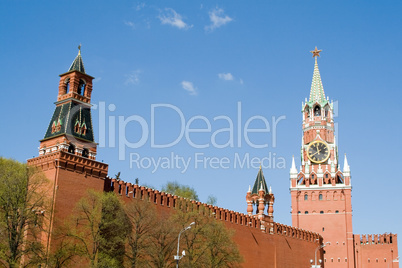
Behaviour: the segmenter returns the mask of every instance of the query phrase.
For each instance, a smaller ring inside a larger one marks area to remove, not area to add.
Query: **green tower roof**
[[[264,193],[268,193],[268,189],[261,167],[260,168],[256,178],[251,194],[258,194],[258,192],[261,188],[266,192]]]
[[[311,107],[314,103],[318,103],[322,106],[323,106],[329,102],[326,99],[322,82],[318,66],[317,59],[320,55],[318,54],[322,51],[321,50],[317,50],[317,46],[314,51],[310,51],[313,53],[313,57],[315,58],[315,62],[313,76],[311,87],[309,101],[306,103]]]
[[[78,71],[85,74],[85,70],[83,62],[81,55],[81,51],[80,50],[81,46],[82,45],[78,46],[79,51],[78,54],[71,65],[68,71]]]

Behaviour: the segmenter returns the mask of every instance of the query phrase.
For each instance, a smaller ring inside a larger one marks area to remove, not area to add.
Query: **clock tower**
[[[297,170],[293,156],[290,172],[290,188],[292,204],[292,226],[319,233],[323,236],[325,248],[324,261],[326,267],[344,267],[350,268],[354,267],[352,219],[351,194],[351,183],[350,170],[345,154],[343,172],[340,168],[334,126],[334,105],[325,94],[318,66],[317,59],[321,51],[316,48],[312,52],[315,63],[309,99],[302,103],[302,131],[301,162],[300,170]]]

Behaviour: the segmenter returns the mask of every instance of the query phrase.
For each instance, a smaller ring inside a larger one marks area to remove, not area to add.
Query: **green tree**
[[[46,194],[48,182],[44,175],[36,169],[11,159],[0,158],[0,259],[2,264],[6,267],[17,267],[21,265],[25,266],[43,261],[44,251],[39,237],[41,233],[46,228],[44,219],[48,205]],[[21,264],[22,257],[24,257],[23,263]]]
[[[176,213],[171,216],[180,231],[185,228],[192,222],[196,222],[193,226],[182,234],[180,245],[180,250],[186,250],[186,256],[179,262],[185,267],[189,267],[193,268],[198,267],[238,267],[243,260],[239,252],[236,244],[232,240],[233,234],[233,230],[226,228],[222,222],[212,217],[209,210],[202,207],[194,208],[194,204],[187,201],[187,205],[182,204],[181,209],[177,209]]]
[[[125,245],[127,237],[131,232],[131,225],[128,217],[127,216],[122,203],[114,192],[104,193],[102,197],[102,205],[101,222],[99,226],[100,237],[99,246],[99,254],[100,252],[99,263],[99,267],[121,267],[123,266],[125,251]]]
[[[206,202],[207,204],[215,206],[217,204],[217,200],[216,196],[212,195],[209,195]]]
[[[80,247],[77,252],[89,261],[91,267],[121,267],[122,265],[125,251],[124,246],[125,240],[127,233],[131,228],[127,217],[124,211],[123,206],[118,198],[113,192],[109,193],[99,193],[89,189],[87,196],[83,197],[77,204],[72,215],[72,221],[67,229],[66,236],[73,240]]]
[[[243,260],[240,254],[236,244],[232,240],[233,235],[233,231],[225,227],[223,223],[217,220],[213,219],[208,225],[205,232],[207,254],[208,260],[208,267],[214,268],[231,267],[240,267],[240,264]]]
[[[195,190],[191,187],[186,185],[182,185],[175,181],[173,182],[169,182],[165,185],[162,187],[162,191],[165,192],[182,197],[187,198],[194,200],[199,201],[198,195],[197,194]]]

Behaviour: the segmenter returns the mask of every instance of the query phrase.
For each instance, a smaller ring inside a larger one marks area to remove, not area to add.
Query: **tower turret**
[[[56,107],[44,137],[40,142],[39,155],[43,155],[57,151],[64,151],[91,159],[95,159],[96,155],[96,144],[94,140],[91,112],[91,105],[92,83],[93,77],[85,73],[84,65],[81,54],[81,48],[79,45],[79,52],[67,72],[60,75],[60,79]]]
[[[248,191],[246,196],[247,206],[247,211],[248,215],[257,217],[264,222],[273,223],[273,212],[274,196],[271,189],[267,187],[267,184],[260,165],[260,168],[254,183],[253,188],[249,187],[249,191]],[[263,214],[266,210],[267,214]],[[254,207],[256,208],[254,214]]]

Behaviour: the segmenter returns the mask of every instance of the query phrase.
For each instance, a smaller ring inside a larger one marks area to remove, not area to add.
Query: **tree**
[[[149,264],[153,267],[158,268],[162,268],[171,267],[174,261],[173,257],[175,254],[175,248],[177,240],[177,227],[174,223],[168,216],[164,214],[160,214],[157,220],[157,223],[153,233],[152,232],[151,246],[148,252],[150,261]]]
[[[217,204],[217,200],[216,196],[212,195],[209,195],[206,202],[207,204],[215,206]]]
[[[43,259],[43,247],[39,237],[41,232],[45,230],[45,222],[44,218],[46,214],[48,203],[46,198],[47,187],[48,182],[44,174],[33,168],[14,160],[2,158],[0,158],[0,259],[2,264],[7,267],[17,267],[21,265],[27,265],[35,263],[40,263]],[[24,262],[21,264],[22,257]]]
[[[195,222],[192,228],[183,232],[180,245],[180,248],[186,250],[186,256],[179,262],[185,267],[238,267],[242,261],[242,257],[239,253],[237,246],[232,239],[233,231],[226,228],[222,222],[211,216],[209,209],[204,207],[194,208],[192,203],[187,201],[187,205],[183,204],[171,217],[180,230],[186,228],[191,222]]]
[[[240,267],[240,263],[243,261],[236,244],[232,240],[233,235],[233,231],[226,228],[223,223],[215,219],[210,221],[206,229],[205,235],[206,241],[206,245],[208,260],[208,267],[214,268],[231,267]]]
[[[194,200],[199,201],[198,195],[197,194],[195,190],[191,187],[186,185],[182,185],[175,181],[173,182],[169,182],[165,185],[162,187],[162,191],[165,192],[182,197]]]
[[[127,217],[123,209],[123,206],[116,195],[112,192],[108,193],[99,193],[89,189],[87,196],[83,197],[77,204],[72,215],[72,221],[67,231],[66,235],[81,247],[77,252],[81,252],[81,256],[85,257],[90,263],[90,267],[121,267],[124,255],[124,244],[127,233],[131,228]]]
[[[132,227],[132,230],[128,237],[127,246],[126,257],[129,263],[129,266],[133,268],[138,267],[144,267],[149,260],[148,256],[151,250],[152,243],[151,243],[154,233],[157,228],[157,218],[156,214],[155,207],[148,202],[141,200],[133,200],[126,204],[125,209],[129,220]]]
[[[131,224],[125,212],[123,204],[113,192],[111,192],[102,194],[102,205],[101,222],[99,226],[100,237],[99,246],[99,251],[100,255],[99,260],[99,267],[122,267],[123,265],[125,253],[125,245],[127,237],[131,232]]]

